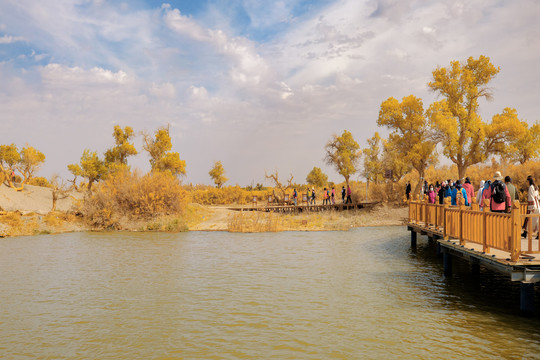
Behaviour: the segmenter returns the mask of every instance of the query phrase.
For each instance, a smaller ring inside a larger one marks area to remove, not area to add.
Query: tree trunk
[[[51,211],[55,211],[56,210],[57,194],[57,189],[54,189],[52,192],[52,207]]]
[[[462,165],[458,164],[458,179],[460,180],[464,178],[466,173],[467,167],[466,165]]]
[[[416,186],[414,192],[412,193],[418,195],[422,195],[424,194],[420,194],[423,182],[424,182],[424,172],[422,171],[423,172],[418,172],[419,174],[419,181]]]

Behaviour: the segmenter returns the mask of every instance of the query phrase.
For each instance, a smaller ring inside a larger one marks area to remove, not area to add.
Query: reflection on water
[[[402,227],[362,228],[346,232],[246,234],[212,233],[154,234],[114,233],[84,233],[0,239],[0,359],[11,359],[362,359],[366,358],[431,359],[468,358],[509,359],[536,359],[540,353],[540,320],[519,318],[519,284],[512,284],[505,278],[483,269],[473,277],[467,264],[455,261],[453,278],[443,277],[441,261],[427,241],[420,241],[416,252],[410,249],[409,233]]]

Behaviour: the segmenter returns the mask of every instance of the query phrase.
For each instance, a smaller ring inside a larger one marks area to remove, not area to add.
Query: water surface
[[[206,233],[159,234],[153,233],[81,233],[0,239],[0,359],[395,359],[540,359],[540,320],[519,318],[519,284],[510,283],[506,278],[485,270],[473,278],[467,264],[455,262],[453,278],[445,278],[434,249],[421,240],[417,251],[411,251],[409,234],[404,227],[359,228],[348,232],[292,232],[260,234]]]

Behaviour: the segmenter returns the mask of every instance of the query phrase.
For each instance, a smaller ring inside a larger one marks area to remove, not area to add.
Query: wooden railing
[[[448,197],[444,205],[436,204],[430,204],[427,199],[409,201],[409,222],[438,233],[446,240],[450,238],[458,239],[463,246],[466,242],[481,244],[484,252],[489,253],[491,249],[496,249],[509,252],[512,261],[518,261],[520,254],[540,254],[539,242],[532,238],[533,230],[539,230],[533,228],[533,222],[540,222],[540,214],[526,214],[526,206],[515,201],[509,213],[490,212],[488,199],[481,210],[475,198],[470,206],[461,205],[451,206]],[[527,245],[522,250],[521,228],[527,218],[528,238]],[[535,244],[537,249],[532,249]]]

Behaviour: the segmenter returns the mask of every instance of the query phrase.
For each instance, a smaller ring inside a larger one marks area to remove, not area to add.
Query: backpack
[[[500,181],[501,180],[497,180],[492,183],[491,188],[491,199],[496,203],[500,204],[506,202],[506,194],[505,190],[506,188],[505,184]]]
[[[462,190],[461,188],[456,188],[456,204],[459,205],[460,203],[460,199],[463,199],[463,195]]]

